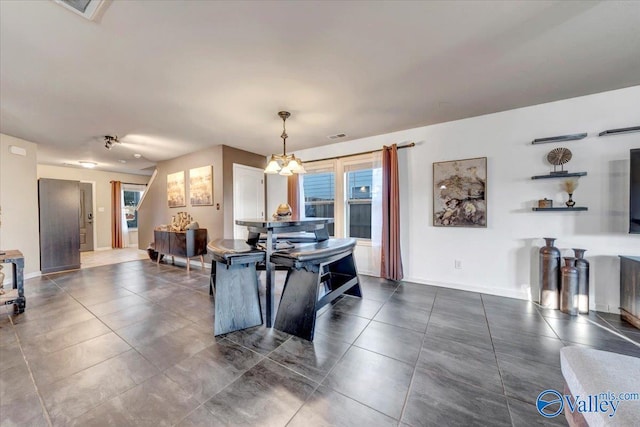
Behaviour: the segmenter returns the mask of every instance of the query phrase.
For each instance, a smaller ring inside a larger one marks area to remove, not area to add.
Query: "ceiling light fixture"
[[[82,167],[91,169],[96,167],[97,165],[97,163],[89,161],[80,161],[78,162]]]
[[[105,136],[104,137],[105,145],[104,145],[107,150],[111,150],[113,147],[114,143],[120,143],[117,136],[113,136],[107,135]]]
[[[288,155],[286,153],[286,140],[288,137],[285,126],[286,120],[291,114],[286,111],[281,111],[277,114],[283,119],[283,130],[281,137],[283,140],[283,155],[272,155],[268,164],[264,171],[267,174],[275,174],[277,173],[284,176],[289,176],[295,173],[301,174],[306,173],[301,160],[296,158],[294,154]]]

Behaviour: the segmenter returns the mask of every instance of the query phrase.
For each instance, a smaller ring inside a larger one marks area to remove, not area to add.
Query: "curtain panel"
[[[123,225],[126,226],[126,222],[123,223],[123,202],[122,183],[119,181],[111,181],[111,226],[112,248],[124,248]]]
[[[384,146],[382,152],[382,225],[381,248],[381,277],[393,280],[401,280],[403,277],[403,272],[400,243],[400,212],[399,179],[397,145],[394,144],[390,147]]]

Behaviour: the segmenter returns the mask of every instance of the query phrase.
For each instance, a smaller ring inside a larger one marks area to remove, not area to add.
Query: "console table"
[[[162,255],[171,255],[172,257],[177,256],[186,258],[187,272],[191,271],[189,259],[192,257],[199,257],[201,262],[202,269],[204,269],[204,256],[207,252],[207,229],[197,229],[195,230],[189,230],[178,232],[154,230],[155,251],[159,254],[156,261],[158,264]]]
[[[22,253],[17,250],[0,250],[0,263],[11,263],[13,268],[12,273],[13,273],[12,277],[13,285],[11,290],[5,290],[6,294],[0,295],[0,305],[8,305],[15,304],[15,307],[18,313],[23,313],[26,306],[26,299],[24,295],[24,258]]]
[[[624,256],[620,256],[620,312],[622,318],[636,327],[640,329],[640,257]]]
[[[334,218],[307,218],[298,220],[280,221],[259,219],[243,219],[234,221],[237,225],[246,226],[248,229],[248,236],[247,243],[255,248],[258,244],[261,233],[266,233],[266,243],[265,247],[266,255],[265,261],[266,283],[266,326],[270,328],[273,324],[274,298],[275,268],[270,260],[273,250],[277,234],[281,233],[304,232],[313,232],[315,235],[315,241],[323,241],[329,239],[327,224],[332,223]]]

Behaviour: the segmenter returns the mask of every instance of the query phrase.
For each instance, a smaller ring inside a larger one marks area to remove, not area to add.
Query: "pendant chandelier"
[[[263,172],[267,174],[275,174],[277,173],[284,176],[289,176],[295,173],[299,174],[306,173],[303,167],[301,160],[296,158],[294,154],[288,155],[286,153],[286,140],[288,136],[286,132],[285,122],[288,117],[290,117],[290,113],[286,111],[281,111],[277,114],[283,119],[283,130],[281,137],[283,140],[283,154],[281,155],[273,154],[267,166]]]

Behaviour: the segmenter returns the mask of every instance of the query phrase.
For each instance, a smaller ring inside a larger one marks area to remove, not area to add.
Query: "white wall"
[[[640,133],[606,137],[596,136],[602,130],[640,125],[640,86],[408,130],[300,151],[294,153],[305,161],[375,149],[394,143],[416,142],[417,146],[399,151],[401,174],[401,225],[403,261],[406,281],[444,286],[512,297],[537,300],[537,251],[543,243],[542,237],[555,237],[563,255],[570,255],[572,247],[586,248],[591,267],[591,307],[603,311],[616,312],[619,304],[619,255],[640,255],[640,235],[628,235],[629,149],[640,147]],[[488,164],[488,227],[484,229],[432,227],[432,162],[487,156]],[[574,195],[578,206],[588,206],[588,212],[534,212],[530,209],[543,197],[553,198],[555,206],[563,204],[567,197],[560,189],[561,179],[531,180],[531,176],[545,174],[551,170],[545,159],[547,151],[560,146],[570,148],[574,157],[565,167],[571,171],[587,171]],[[588,131],[587,139],[562,143],[531,145],[533,139]],[[365,265],[370,255],[364,247],[357,250],[358,265]],[[284,194],[272,188],[270,182],[268,206],[273,206],[272,194]],[[454,259],[462,262],[462,269],[454,269]]]
[[[27,141],[0,133],[0,206],[1,210],[0,241],[0,248],[5,250],[12,249],[20,250],[23,254],[25,259],[25,277],[39,276],[40,268],[38,197],[36,170],[37,145]],[[26,156],[12,154],[9,150],[9,146],[17,146],[26,150]],[[11,279],[11,266],[7,264],[4,269],[6,276],[5,283]]]

